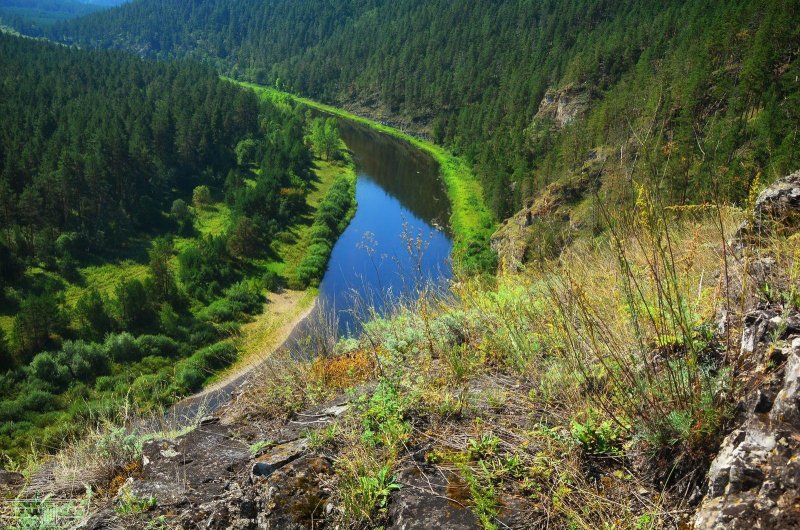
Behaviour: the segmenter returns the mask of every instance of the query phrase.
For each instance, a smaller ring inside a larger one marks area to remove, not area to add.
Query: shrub
[[[230,301],[223,298],[213,302],[199,312],[197,317],[205,321],[219,323],[235,320],[238,316],[238,311],[234,304]]]
[[[114,361],[122,363],[127,362],[133,362],[138,360],[143,356],[133,336],[127,332],[108,335],[105,341],[104,345],[108,354]]]
[[[177,224],[179,233],[184,236],[190,236],[194,230],[193,223],[193,217],[192,213],[189,209],[187,203],[181,199],[176,199],[172,204],[170,214]]]
[[[251,281],[242,281],[233,285],[225,291],[225,297],[240,311],[244,313],[253,314],[261,311],[265,299],[257,282]]]
[[[199,347],[203,345],[208,344],[220,339],[223,335],[219,329],[207,321],[199,321],[193,325],[189,338],[189,344],[194,347]]]
[[[175,397],[171,384],[173,380],[173,371],[170,369],[151,374],[145,374],[136,378],[130,386],[131,396],[138,403],[144,404],[146,406],[152,405],[165,404]]]
[[[315,223],[312,227],[310,233],[311,240],[314,242],[326,242],[331,241],[335,239],[336,235],[332,229],[327,224],[323,223]]]
[[[91,381],[98,375],[102,375],[110,371],[110,359],[105,349],[102,345],[95,343],[89,343],[80,340],[76,341],[68,341],[64,343],[61,353],[68,364],[73,377],[85,382]]]
[[[48,392],[41,390],[32,390],[21,397],[22,402],[22,406],[25,410],[35,412],[45,412],[55,410],[56,406],[55,401],[55,396]]]
[[[219,370],[230,365],[236,360],[237,354],[237,348],[230,342],[222,342],[205,347],[195,353],[190,359],[197,362],[197,366],[209,371]]]
[[[232,286],[225,291],[225,297],[215,301],[198,313],[198,317],[203,320],[219,323],[235,321],[241,319],[242,315],[258,313],[261,309],[265,300],[258,281],[242,281]]]
[[[281,279],[279,275],[275,272],[270,269],[263,274],[261,279],[263,288],[269,291],[274,292],[281,288]]]
[[[187,362],[179,369],[176,375],[176,380],[181,389],[185,392],[193,392],[200,389],[205,381],[206,375],[200,367],[195,362]]]
[[[24,411],[22,404],[17,400],[5,400],[0,402],[0,421],[7,422],[9,427],[13,421],[17,421],[21,418]]]
[[[195,207],[201,208],[211,203],[211,193],[209,188],[205,185],[201,185],[194,188],[192,196],[192,200]]]
[[[226,237],[213,237],[204,238],[198,245],[189,246],[178,255],[179,267],[179,278],[183,283],[188,293],[198,299],[205,300],[219,293],[220,286],[229,284],[235,275],[226,246]]]
[[[71,378],[71,374],[63,356],[55,352],[42,352],[34,357],[29,366],[29,370],[32,375],[41,381],[45,382],[60,390],[64,390],[69,385]]]
[[[311,232],[312,242],[296,271],[290,285],[295,288],[304,288],[321,280],[331,253],[333,241],[344,229],[348,220],[347,214],[353,206],[353,194],[352,183],[347,177],[340,177],[334,183],[317,210]]]
[[[141,353],[141,357],[155,356],[156,357],[174,357],[178,356],[181,350],[180,344],[171,338],[161,335],[143,335],[135,338],[135,344],[137,348]]]

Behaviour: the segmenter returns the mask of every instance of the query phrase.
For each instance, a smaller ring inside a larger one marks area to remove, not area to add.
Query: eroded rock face
[[[163,516],[170,528],[235,529],[243,530],[324,528],[335,509],[328,501],[333,472],[331,459],[310,450],[306,435],[310,431],[325,427],[338,420],[350,407],[347,399],[338,399],[299,413],[280,429],[277,441],[264,444],[264,448],[253,454],[249,445],[239,439],[235,426],[223,424],[219,418],[205,418],[196,429],[175,439],[159,439],[146,442],[143,447],[142,473],[128,479],[115,500],[93,516],[83,527],[89,529],[122,528],[149,528],[148,523]],[[154,505],[141,514],[122,517],[114,508],[129,498],[153,500]]]
[[[143,445],[142,476],[129,482],[126,486],[134,496],[141,498],[154,498],[159,506],[170,506],[188,503],[201,504],[221,495],[229,485],[244,469],[251,457],[249,446],[231,437],[228,427],[215,423],[200,426],[186,435],[175,440],[150,440]]]
[[[775,229],[792,233],[800,231],[800,170],[777,181],[761,193],[755,203],[752,222],[746,221],[737,232],[736,239],[741,243],[759,244],[759,240],[768,237]]]
[[[695,529],[709,530],[769,528],[800,528],[800,336],[791,337],[780,353],[786,360],[785,367],[770,374],[759,390],[748,402],[748,407],[744,423],[726,438],[709,471],[708,493],[695,517]]]
[[[559,90],[551,89],[547,90],[541,102],[537,113],[534,119],[540,120],[545,119],[551,120],[559,129],[567,125],[586,112],[591,98],[585,87],[578,85],[569,85]]]
[[[532,248],[536,248],[536,243],[532,241],[531,236],[541,229],[540,223],[544,221],[560,223],[570,231],[579,228],[580,222],[574,218],[572,207],[580,202],[589,193],[597,189],[602,178],[606,162],[611,154],[608,149],[598,148],[589,153],[581,168],[573,174],[549,185],[528,205],[503,222],[502,226],[492,235],[490,244],[493,251],[497,253],[501,270],[514,272],[521,270]]]

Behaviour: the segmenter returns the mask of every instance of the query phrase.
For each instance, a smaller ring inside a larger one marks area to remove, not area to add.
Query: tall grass
[[[562,357],[576,372],[590,400],[623,430],[643,436],[655,448],[681,444],[697,445],[706,435],[717,432],[727,412],[730,378],[721,363],[712,321],[718,301],[709,291],[713,285],[708,277],[721,263],[696,263],[701,259],[719,259],[714,253],[699,256],[700,234],[680,234],[679,224],[668,217],[641,188],[634,217],[615,221],[609,231],[609,252],[616,262],[614,268],[617,279],[612,293],[586,278],[576,279],[572,270],[550,282],[550,297],[556,309],[555,326],[563,343]],[[727,243],[723,240],[716,245],[721,249]]]

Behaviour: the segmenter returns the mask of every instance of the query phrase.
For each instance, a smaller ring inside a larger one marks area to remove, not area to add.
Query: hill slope
[[[0,0],[0,22],[29,35],[38,35],[43,33],[44,29],[59,21],[80,17],[110,7],[122,4],[126,0]]]
[[[317,0],[245,0],[233,6],[222,0],[192,2],[142,0],[57,27],[53,35],[71,43],[132,49],[147,56],[190,56],[205,59],[237,77],[272,84],[421,131],[467,155],[476,164],[496,215],[503,218],[555,181],[571,178],[591,151],[606,145],[622,153],[622,164],[608,164],[602,183],[616,177],[648,181],[672,203],[700,202],[712,199],[741,201],[757,173],[772,181],[797,165],[800,90],[798,86],[798,6],[795,0],[764,1],[672,0],[649,1],[411,0],[354,0],[334,3]],[[641,170],[630,170],[631,160],[647,163]]]

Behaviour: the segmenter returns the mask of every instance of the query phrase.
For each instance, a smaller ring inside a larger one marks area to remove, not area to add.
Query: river
[[[356,334],[365,316],[363,309],[368,306],[380,314],[398,301],[414,297],[419,289],[425,285],[435,287],[443,285],[451,276],[450,256],[452,243],[449,227],[449,202],[439,175],[438,165],[428,154],[403,141],[346,120],[340,120],[340,134],[353,155],[357,173],[356,196],[358,207],[354,217],[333,248],[327,271],[320,285],[319,305],[335,315],[340,336]]]
[[[356,189],[357,209],[353,218],[334,246],[326,272],[319,286],[319,294],[315,310],[295,328],[282,347],[290,348],[299,356],[312,356],[319,333],[329,334],[329,344],[338,337],[357,335],[370,310],[383,315],[399,302],[414,298],[421,287],[444,288],[452,274],[450,261],[452,238],[449,226],[450,204],[440,178],[438,165],[429,155],[404,141],[347,120],[339,120],[340,135],[353,156],[357,175]],[[179,420],[195,418],[199,410],[210,413],[228,401],[233,392],[246,383],[251,371],[247,371],[220,385],[177,403],[170,413]]]

